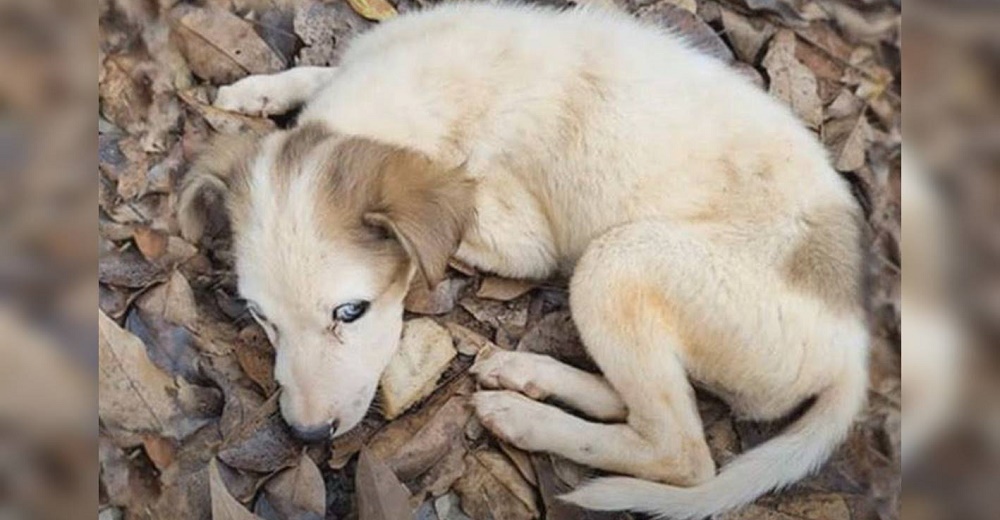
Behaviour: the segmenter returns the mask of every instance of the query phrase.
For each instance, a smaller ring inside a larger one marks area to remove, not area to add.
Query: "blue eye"
[[[356,301],[354,302],[349,302],[336,307],[333,311],[333,317],[334,321],[346,323],[350,323],[362,317],[367,311],[369,307],[369,302],[365,301]]]

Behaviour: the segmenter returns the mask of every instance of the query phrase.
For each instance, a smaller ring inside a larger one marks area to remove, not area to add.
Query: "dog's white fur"
[[[277,380],[286,388],[281,409],[290,423],[307,425],[339,420],[343,431],[359,422],[400,333],[403,293],[416,268],[411,266],[402,283],[376,267],[349,238],[331,238],[315,211],[324,155],[344,139],[358,136],[417,153],[455,175],[475,182],[474,209],[455,255],[462,261],[504,276],[541,278],[571,272],[571,310],[585,346],[603,372],[603,379],[532,354],[501,352],[478,362],[474,370],[482,385],[499,390],[478,392],[473,400],[483,424],[522,449],[552,452],[591,466],[635,476],[597,479],[563,498],[596,509],[634,509],[677,518],[701,517],[736,507],[797,480],[821,464],[846,433],[866,396],[868,335],[860,295],[860,213],[845,183],[828,164],[823,148],[789,111],[718,61],[691,49],[681,39],[612,12],[457,4],[399,17],[354,40],[338,69],[297,69],[272,76],[248,78],[219,91],[217,107],[252,113],[280,112],[305,101],[299,124],[320,124],[337,136],[303,156],[290,182],[272,171],[279,144],[295,134],[269,136],[249,168],[249,202],[234,228],[240,290],[270,316],[278,352]],[[776,419],[814,395],[812,407],[781,435],[741,455],[716,475],[688,378],[718,394],[746,419]],[[334,341],[327,333],[330,307],[355,299],[374,300],[369,315],[343,329]],[[534,399],[553,397],[607,423],[590,422]],[[182,195],[182,225],[197,235],[198,219],[185,215],[195,195]],[[414,264],[422,255],[401,239]],[[192,180],[190,192],[205,184]]]

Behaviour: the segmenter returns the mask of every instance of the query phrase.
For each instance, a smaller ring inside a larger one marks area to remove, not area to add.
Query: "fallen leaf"
[[[476,293],[477,298],[482,298],[501,301],[508,301],[513,300],[525,294],[535,288],[537,285],[529,281],[490,276],[483,279]]]
[[[140,340],[120,327],[100,310],[98,316],[99,375],[99,417],[104,423],[133,432],[155,432],[166,437],[180,439],[196,429],[202,423],[184,418],[176,399],[177,386],[173,380],[150,361]]]
[[[855,116],[849,116],[827,122],[822,129],[822,139],[830,152],[836,169],[843,172],[854,171],[860,168],[865,164],[866,150],[872,138],[872,131],[863,112]]]
[[[547,355],[586,371],[595,372],[599,369],[586,352],[577,332],[570,311],[557,311],[546,315],[529,329],[518,344],[516,350],[530,352]]]
[[[485,337],[474,331],[462,325],[452,322],[446,322],[445,326],[451,334],[455,343],[455,347],[459,354],[467,356],[475,356],[482,348],[491,347],[499,348]]]
[[[392,471],[385,463],[372,456],[368,450],[362,450],[359,459],[355,477],[358,507],[358,520],[394,520],[411,518],[413,511],[409,503],[410,497],[409,493]]]
[[[750,19],[723,7],[721,12],[722,23],[727,37],[731,43],[738,59],[749,64],[755,64],[765,44],[775,32],[774,26],[760,18]]]
[[[365,18],[375,21],[384,21],[396,16],[397,12],[393,6],[386,0],[347,0],[353,10]]]
[[[406,311],[418,314],[429,315],[443,315],[453,310],[459,293],[468,285],[468,280],[464,278],[448,278],[443,280],[432,289],[428,288],[422,277],[417,276],[413,281],[404,301],[404,307]]]
[[[468,516],[460,510],[460,499],[454,492],[450,492],[437,498],[434,502],[435,511],[439,520],[470,520]]]
[[[202,8],[181,4],[172,9],[171,15],[176,31],[183,43],[182,50],[193,73],[215,84],[228,84],[249,74],[267,74],[283,70],[287,63],[257,35],[250,23],[223,9],[217,8]]]
[[[266,335],[259,325],[253,324],[240,331],[239,338],[234,350],[239,364],[248,378],[258,385],[265,395],[271,395],[279,387],[274,379],[273,369],[275,358],[275,353],[266,337]]]
[[[546,512],[546,520],[627,520],[631,518],[627,513],[617,512],[607,512],[587,510],[557,498],[561,495],[570,492],[587,474],[581,469],[578,477],[572,483],[565,480],[557,473],[554,456],[546,454],[532,454],[531,459],[538,481],[538,487]]]
[[[428,423],[414,433],[402,447],[385,460],[401,480],[408,481],[422,474],[451,450],[454,444],[461,441],[465,424],[472,413],[467,396],[453,396],[435,413]]]
[[[143,438],[143,444],[145,452],[154,465],[158,470],[163,471],[173,463],[176,452],[176,447],[173,441],[169,439],[155,435],[145,435]]]
[[[244,470],[265,473],[292,466],[299,454],[298,449],[278,411],[277,393],[262,404],[253,392],[232,392],[226,395],[226,405],[223,416],[224,440],[218,452],[219,459],[234,468]]]
[[[325,2],[313,0],[302,3],[296,7],[293,23],[294,30],[304,43],[305,47],[301,49],[296,64],[300,66],[335,66],[339,63],[341,55],[346,47],[346,42],[356,35],[371,27],[372,23],[359,15],[345,2]]]
[[[218,465],[218,461],[214,458],[209,465],[209,481],[211,497],[212,520],[261,520],[257,516],[253,514],[237,501],[230,493],[222,479]]]
[[[454,489],[461,499],[462,508],[473,518],[493,518],[497,520],[525,520],[539,518],[540,514],[535,499],[533,489],[508,459],[498,452],[488,449],[468,453],[466,457],[467,472],[454,484]]]
[[[267,482],[264,487],[264,493],[267,497],[268,501],[280,518],[293,518],[304,512],[313,513],[321,517],[326,513],[326,492],[321,472],[310,457],[303,452],[297,465],[281,472]]]
[[[98,280],[102,283],[124,287],[141,288],[166,279],[166,273],[159,267],[149,262],[135,249],[124,249],[100,254],[98,266]]]
[[[161,231],[155,230],[147,226],[137,227],[133,232],[133,238],[137,247],[144,257],[151,262],[155,262],[167,251],[168,235]]]
[[[769,49],[762,62],[770,77],[770,93],[790,106],[795,113],[811,128],[818,128],[822,122],[822,104],[818,94],[816,77],[808,68],[798,61],[795,55],[796,37],[794,33],[788,30],[781,30],[773,37]]]
[[[429,318],[421,318],[405,322],[399,348],[390,361],[381,378],[380,388],[384,415],[389,420],[397,417],[418,401],[430,394],[434,389],[437,381],[456,354],[451,337],[445,329]]]

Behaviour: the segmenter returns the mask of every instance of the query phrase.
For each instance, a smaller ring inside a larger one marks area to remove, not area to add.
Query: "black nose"
[[[337,430],[340,421],[334,420],[331,424],[314,427],[304,428],[291,424],[291,428],[296,437],[305,442],[314,442],[331,439]]]

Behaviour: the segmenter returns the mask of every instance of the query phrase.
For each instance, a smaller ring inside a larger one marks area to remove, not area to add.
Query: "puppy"
[[[451,4],[389,21],[353,41],[337,69],[305,68],[243,80],[220,90],[216,106],[246,113],[277,113],[304,102],[297,129],[218,145],[188,175],[180,197],[179,220],[186,237],[199,237],[209,195],[222,197],[232,222],[239,289],[277,349],[275,376],[283,388],[280,407],[287,422],[306,438],[346,433],[362,419],[400,336],[405,291],[417,273],[432,285],[442,278],[450,257],[503,276],[533,278],[571,273],[570,306],[584,345],[603,373],[599,377],[532,353],[502,352],[478,362],[473,371],[486,388],[472,399],[480,420],[497,436],[525,450],[551,452],[580,463],[631,477],[598,478],[562,498],[589,508],[638,510],[678,518],[702,517],[746,504],[767,491],[790,484],[819,466],[847,433],[866,396],[868,335],[862,299],[862,218],[848,187],[828,163],[824,150],[788,109],[729,69],[676,37],[620,14],[587,10],[553,11],[522,6]],[[812,407],[781,435],[743,454],[716,473],[694,400],[692,381],[715,393],[745,419],[776,420],[814,396]],[[595,420],[584,419],[538,400],[555,398]]]

